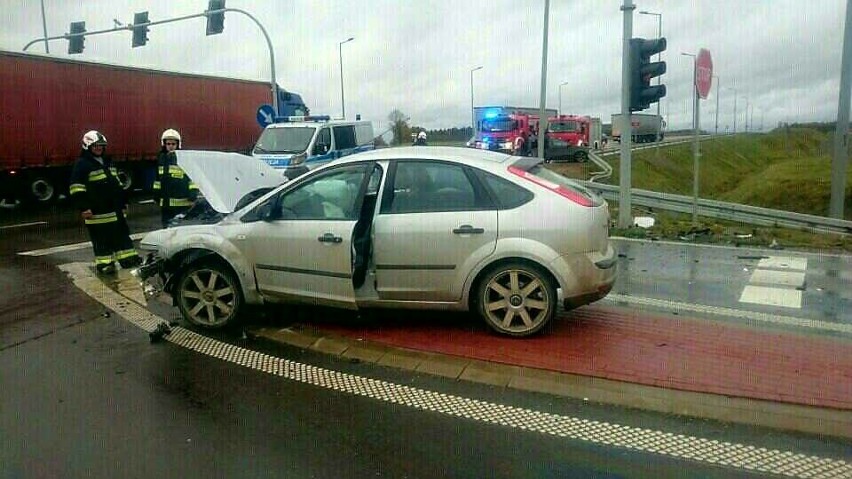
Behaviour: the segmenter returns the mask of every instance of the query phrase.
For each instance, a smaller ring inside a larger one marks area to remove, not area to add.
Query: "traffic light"
[[[132,47],[144,46],[148,40],[147,34],[150,28],[146,25],[149,24],[148,11],[135,13],[134,18],[134,22],[132,27]]]
[[[224,11],[216,14],[211,14],[207,16],[207,25],[206,34],[210,35],[222,33],[224,26]],[[207,11],[221,10],[225,8],[225,0],[209,0],[208,9]]]
[[[666,95],[666,85],[650,85],[652,78],[660,76],[666,72],[666,62],[650,62],[652,56],[666,50],[666,38],[649,40],[634,37],[630,41],[630,49],[629,53],[630,61],[630,111],[640,111],[649,107],[651,103],[657,102]]]
[[[83,52],[85,39],[83,35],[79,36],[69,37],[68,52],[70,54],[78,54]],[[70,25],[70,35],[86,33],[85,22],[72,22]]]

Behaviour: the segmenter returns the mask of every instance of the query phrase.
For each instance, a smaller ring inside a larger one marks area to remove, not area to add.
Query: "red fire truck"
[[[567,147],[574,150],[573,156],[575,161],[585,161],[587,154],[589,148],[599,149],[601,146],[601,124],[599,118],[592,118],[587,116],[571,115],[560,115],[548,118],[547,135],[548,139],[555,139],[566,143]]]
[[[530,151],[530,136],[538,124],[538,116],[517,113],[509,114],[500,113],[485,116],[480,123],[480,128],[475,137],[472,146],[479,149],[484,149],[504,152],[515,155],[527,155]]]

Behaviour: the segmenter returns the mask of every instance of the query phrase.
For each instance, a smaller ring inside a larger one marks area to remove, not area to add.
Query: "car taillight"
[[[582,193],[561,185],[556,184],[538,177],[524,170],[514,166],[511,166],[507,169],[512,173],[548,189],[566,198],[579,205],[587,207],[591,207],[595,206],[594,200]]]

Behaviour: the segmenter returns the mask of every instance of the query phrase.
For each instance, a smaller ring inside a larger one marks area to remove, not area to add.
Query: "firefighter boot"
[[[101,275],[111,275],[116,273],[116,268],[115,263],[107,263],[105,264],[97,264],[96,269],[97,273]]]

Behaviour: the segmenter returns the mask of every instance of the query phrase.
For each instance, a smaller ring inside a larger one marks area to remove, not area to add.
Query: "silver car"
[[[409,147],[377,150],[346,157],[281,185],[282,177],[249,158],[225,153],[178,151],[178,161],[219,214],[204,224],[187,224],[147,234],[139,246],[149,253],[146,265],[137,272],[151,295],[165,290],[190,324],[217,329],[236,321],[247,304],[304,303],[348,308],[404,308],[476,311],[495,332],[516,337],[532,335],[551,323],[560,303],[568,310],[597,300],[609,293],[616,276],[615,255],[608,238],[609,212],[606,201],[582,186],[543,167],[539,160],[465,148],[433,147]]]

